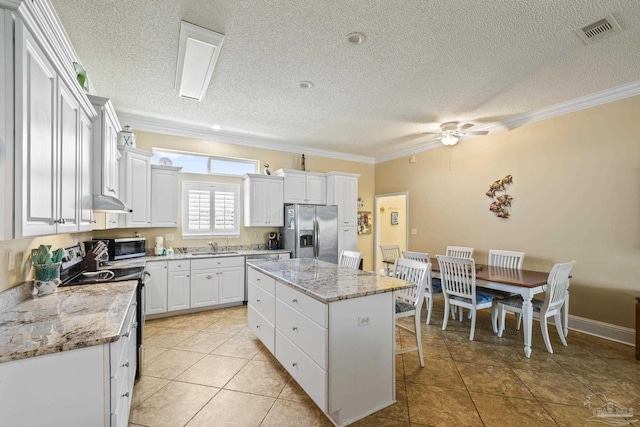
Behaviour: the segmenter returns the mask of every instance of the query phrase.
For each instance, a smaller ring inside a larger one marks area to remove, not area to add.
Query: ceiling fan
[[[488,131],[479,131],[465,132],[465,130],[475,125],[468,123],[461,125],[457,122],[449,122],[441,124],[441,132],[438,133],[434,132],[426,132],[423,134],[429,134],[440,135],[434,140],[440,140],[445,145],[455,145],[458,141],[460,137],[479,135],[485,135],[489,133]]]

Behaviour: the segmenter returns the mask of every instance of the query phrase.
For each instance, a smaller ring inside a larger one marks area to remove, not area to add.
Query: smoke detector
[[[600,20],[578,29],[574,30],[575,34],[579,37],[584,44],[587,45],[600,41],[613,35],[622,32],[623,30],[612,15],[609,15]]]

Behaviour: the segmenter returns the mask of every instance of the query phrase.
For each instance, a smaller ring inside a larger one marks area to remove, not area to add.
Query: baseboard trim
[[[632,346],[636,345],[635,335],[636,331],[633,329],[594,320],[572,315],[569,315],[569,329],[613,341]]]

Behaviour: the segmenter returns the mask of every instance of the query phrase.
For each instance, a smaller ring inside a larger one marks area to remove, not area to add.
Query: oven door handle
[[[151,278],[151,274],[148,271],[144,271],[143,274],[142,285],[146,285]]]

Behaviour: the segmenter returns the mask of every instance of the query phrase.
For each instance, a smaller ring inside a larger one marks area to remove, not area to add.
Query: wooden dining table
[[[476,264],[476,286],[484,288],[519,294],[523,299],[522,313],[524,333],[524,354],[529,359],[531,352],[532,327],[533,319],[533,307],[531,301],[534,296],[545,291],[548,277],[548,273],[519,269],[514,269]],[[568,331],[569,292],[568,287],[565,296],[565,302],[562,308],[563,328],[563,334],[567,337]],[[439,266],[437,260],[433,260],[432,267],[432,271],[435,277],[440,277]]]

